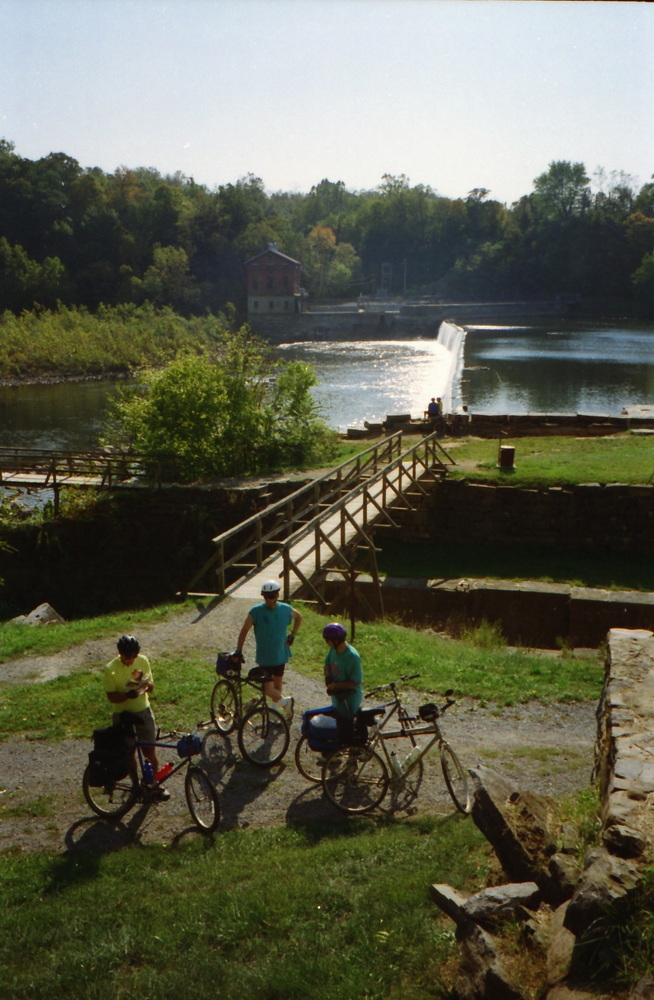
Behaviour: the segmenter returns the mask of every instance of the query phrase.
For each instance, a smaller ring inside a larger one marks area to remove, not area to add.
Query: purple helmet
[[[324,639],[329,639],[339,643],[345,639],[347,634],[345,629],[340,623],[330,623],[324,627],[322,635]]]

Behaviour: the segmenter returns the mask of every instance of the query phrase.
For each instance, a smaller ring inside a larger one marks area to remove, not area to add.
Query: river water
[[[362,427],[364,421],[381,422],[387,414],[409,413],[421,417],[431,396],[442,396],[448,410],[464,402],[473,413],[572,412],[618,414],[625,405],[654,404],[654,326],[567,324],[550,321],[550,325],[509,326],[487,325],[472,326],[463,341],[441,327],[439,339],[346,342],[328,341],[283,345],[277,349],[282,359],[307,361],[315,367],[319,381],[314,394],[321,413],[330,425],[344,432],[348,427]],[[108,402],[117,387],[109,381],[40,386],[0,387],[0,445],[80,449],[95,446]]]

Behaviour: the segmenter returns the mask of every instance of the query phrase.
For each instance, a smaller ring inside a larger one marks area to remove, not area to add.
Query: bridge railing
[[[354,487],[350,492],[289,537],[281,547],[283,563],[283,590],[285,598],[290,597],[292,576],[315,599],[322,602],[322,597],[314,581],[315,576],[335,567],[348,572],[352,569],[353,561],[345,549],[361,540],[372,550],[372,543],[367,529],[383,523],[396,527],[400,526],[393,516],[394,508],[413,509],[414,497],[428,495],[424,481],[439,479],[446,473],[446,464],[456,464],[439,443],[437,433],[433,433],[408,449],[366,481]],[[312,534],[313,538],[307,548],[306,542]]]
[[[402,460],[402,432],[396,432],[380,443],[359,454],[318,479],[302,487],[287,497],[271,505],[213,539],[216,550],[186,587],[185,594],[207,595],[207,591],[200,592],[195,589],[210,570],[214,570],[217,580],[217,593],[224,594],[229,583],[228,576],[237,577],[267,564],[281,551],[286,551],[295,539],[301,538],[323,519],[331,516],[361,489],[361,482],[377,481],[385,470],[396,467]],[[438,442],[436,434],[432,434],[405,452],[412,474],[403,469],[399,475],[410,475],[413,482],[418,468],[424,469],[425,462],[445,473],[447,464],[455,463]],[[383,490],[396,492],[388,482]],[[363,512],[364,520],[368,510],[367,505]],[[367,503],[374,503],[371,497]]]
[[[137,477],[145,477],[158,482],[158,469],[155,463],[131,452],[111,452],[100,450],[74,451],[70,450],[34,449],[19,447],[0,447],[0,482],[6,482],[11,478],[19,475],[26,477],[33,476],[44,489],[64,485],[66,480],[91,479],[101,486],[108,486]]]

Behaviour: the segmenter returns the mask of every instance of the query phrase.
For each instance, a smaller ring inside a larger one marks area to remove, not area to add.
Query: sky
[[[14,143],[18,154],[31,160],[62,151],[82,165],[112,172],[119,167],[153,167],[164,175],[179,172],[212,190],[252,173],[261,179],[267,191],[307,192],[325,177],[355,191],[376,189],[384,174],[405,175],[411,185],[424,185],[449,198],[464,197],[474,188],[488,188],[491,197],[510,204],[533,190],[533,182],[555,159],[583,163],[591,177],[602,167],[605,188],[613,172],[627,174],[637,190],[654,174],[654,4],[642,2],[567,0],[0,0],[0,137]]]

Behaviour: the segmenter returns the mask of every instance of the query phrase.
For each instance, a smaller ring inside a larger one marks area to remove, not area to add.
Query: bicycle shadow
[[[219,796],[222,829],[242,828],[249,825],[249,821],[243,819],[242,814],[284,774],[287,766],[283,760],[269,768],[259,767],[241,758],[236,749],[236,739],[235,734],[226,735],[212,729],[203,742],[202,766],[216,786]]]

